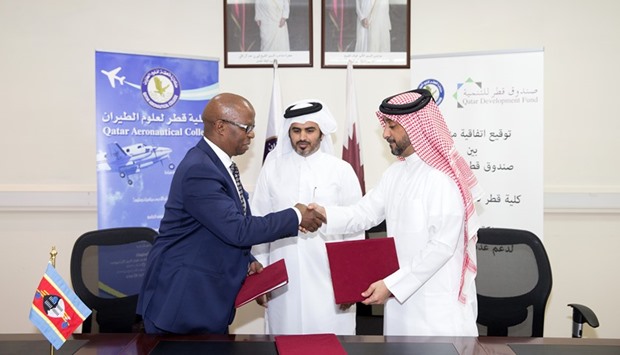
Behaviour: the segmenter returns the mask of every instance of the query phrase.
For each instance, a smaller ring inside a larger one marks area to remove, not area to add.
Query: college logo
[[[434,79],[426,79],[419,84],[418,89],[425,89],[429,91],[432,95],[435,102],[439,107],[444,98],[444,89],[442,84],[438,81]]]
[[[166,109],[172,107],[179,99],[181,90],[179,81],[173,73],[166,69],[162,68],[155,68],[147,72],[144,76],[141,83],[141,89],[143,97],[149,105],[157,109]]]

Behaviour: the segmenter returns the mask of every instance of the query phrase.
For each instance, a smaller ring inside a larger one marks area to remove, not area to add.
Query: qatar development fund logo
[[[439,107],[444,98],[444,89],[442,84],[438,81],[434,79],[426,79],[419,84],[418,89],[425,89],[429,91],[432,95],[435,102]]]
[[[457,104],[457,108],[463,108],[474,105],[501,105],[524,104],[538,104],[540,95],[537,87],[520,87],[513,85],[492,85],[492,90],[488,85],[484,86],[482,81],[476,81],[469,78],[461,83],[457,83],[457,88],[453,96]]]
[[[181,90],[179,81],[173,73],[164,68],[155,68],[147,72],[142,79],[141,86],[142,96],[149,105],[157,109],[166,109],[172,107],[179,99]]]
[[[482,82],[477,82],[470,78],[461,83],[457,83],[457,89],[453,96],[457,104],[457,108],[464,108],[468,104],[476,104],[471,99],[472,96],[481,95],[483,92],[483,86]]]

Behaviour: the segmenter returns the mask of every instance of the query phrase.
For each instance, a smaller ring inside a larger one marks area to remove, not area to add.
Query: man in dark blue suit
[[[204,136],[186,155],[178,166],[173,178],[158,236],[148,256],[147,270],[138,303],[137,313],[143,315],[146,333],[205,334],[227,333],[235,315],[234,301],[243,281],[248,274],[262,271],[262,265],[250,254],[251,246],[297,235],[298,229],[315,232],[325,220],[323,216],[302,204],[261,217],[253,217],[249,209],[248,196],[241,186],[236,166],[230,157],[246,153],[254,136],[255,110],[245,98],[225,92],[213,98],[203,110]]]

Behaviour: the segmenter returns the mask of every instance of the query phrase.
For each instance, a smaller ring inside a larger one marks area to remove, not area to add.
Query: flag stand
[[[50,262],[54,268],[55,268],[57,252],[55,246],[52,246],[52,248],[50,252]],[[53,355],[54,355],[54,347],[50,341],[50,354]]]
[[[54,245],[50,253],[50,258],[42,278],[37,286],[30,311],[29,318],[50,343],[50,354],[55,354],[54,350],[58,350],[81,324],[90,316],[92,312],[90,308],[83,303],[67,283],[62,278],[55,268],[57,253],[56,248]]]

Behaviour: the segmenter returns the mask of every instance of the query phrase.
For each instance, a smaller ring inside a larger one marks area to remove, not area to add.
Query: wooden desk
[[[554,338],[468,337],[435,337],[365,336],[338,336],[339,339],[345,348],[355,346],[356,352],[365,353],[367,349],[377,350],[394,343],[405,346],[410,345],[414,350],[416,345],[425,344],[447,343],[453,345],[459,355],[476,355],[480,354],[499,355],[521,355],[514,351],[511,345],[520,344],[562,346],[568,346],[574,351],[582,351],[586,354],[595,354],[599,350],[603,350],[605,354],[620,354],[620,339],[588,339]],[[183,342],[184,345],[213,343],[240,344],[246,349],[255,348],[252,355],[269,354],[277,354],[273,340],[273,336],[263,335],[243,335],[175,336],[155,336],[143,334],[75,334],[59,351],[55,351],[56,355],[65,354],[78,347],[76,354],[81,355],[95,354],[100,355],[116,354],[143,355],[151,353],[160,344],[172,344],[169,342]],[[0,334],[0,354],[11,354],[11,349],[15,351],[17,344],[22,351],[26,348],[28,353],[49,354],[49,345],[41,334]],[[528,347],[535,350],[542,349],[535,347]]]

